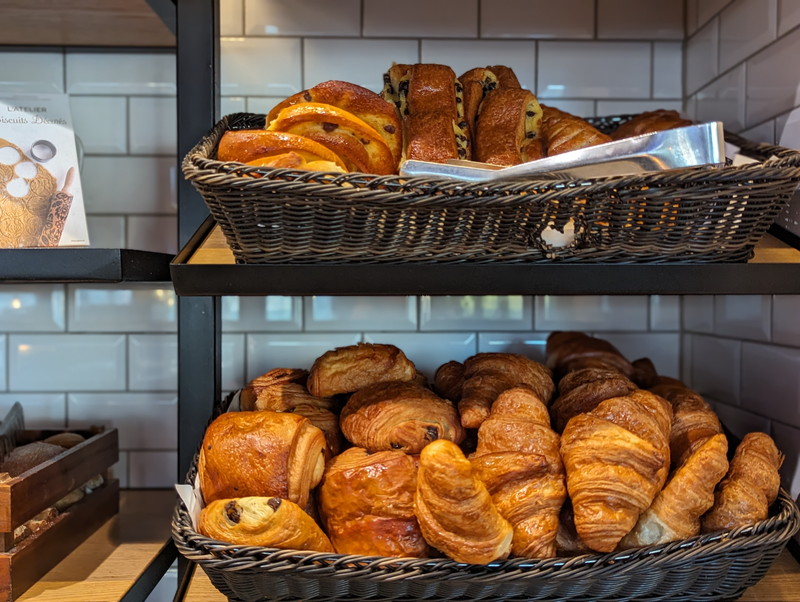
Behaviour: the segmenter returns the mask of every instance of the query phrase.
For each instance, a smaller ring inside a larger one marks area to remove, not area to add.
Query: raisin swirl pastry
[[[329,539],[313,519],[299,506],[290,501],[276,497],[249,496],[247,497],[215,500],[201,510],[197,530],[202,534],[221,541],[240,545],[286,549],[311,550],[333,554],[333,547]]]

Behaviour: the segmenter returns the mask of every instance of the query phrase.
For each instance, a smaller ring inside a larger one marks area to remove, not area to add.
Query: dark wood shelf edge
[[[37,283],[106,282],[110,283],[129,282],[163,282],[170,281],[170,261],[174,258],[171,254],[130,249],[92,248],[65,248],[46,248],[4,249],[0,250],[0,283]]]

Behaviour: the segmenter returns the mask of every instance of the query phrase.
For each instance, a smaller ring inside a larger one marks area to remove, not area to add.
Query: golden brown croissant
[[[206,503],[219,499],[254,496],[278,497],[292,501],[303,507],[307,504],[310,492],[320,481],[324,468],[326,452],[326,441],[323,432],[307,419],[297,414],[266,411],[224,413],[213,420],[205,432],[198,460],[198,475],[201,492]]]
[[[570,418],[578,414],[589,411],[606,399],[627,395],[637,389],[636,385],[618,370],[602,368],[583,368],[569,372],[560,380],[558,385],[559,395],[551,406],[554,427],[557,432],[561,432]]]
[[[614,140],[681,127],[687,126],[693,123],[689,120],[682,118],[678,112],[674,110],[659,109],[654,111],[644,112],[634,116],[630,119],[617,127],[611,135]]]
[[[239,399],[241,409],[248,411],[256,410],[291,411],[299,405],[308,405],[332,410],[336,405],[335,400],[329,397],[317,397],[310,394],[305,387],[308,372],[302,369],[276,368],[251,380],[241,391]]]
[[[307,387],[311,394],[318,397],[327,397],[342,393],[351,393],[374,383],[392,381],[411,381],[417,377],[416,367],[399,348],[391,344],[359,343],[355,345],[340,347],[326,352],[314,361],[308,376]]]
[[[542,110],[534,94],[528,90],[520,88],[500,88],[488,94],[481,104],[474,130],[474,139],[473,157],[478,161],[504,166],[509,166],[544,157],[542,145],[532,143],[541,139]]]
[[[382,451],[371,453],[361,447],[351,447],[328,463],[318,491],[319,507],[322,521],[337,553],[349,554],[402,557],[425,557],[429,555],[429,548],[422,535],[414,511],[417,471],[417,458],[399,451]]]
[[[513,527],[512,554],[519,557],[542,558],[555,556],[560,511],[566,498],[565,476],[559,448],[560,438],[551,428],[547,408],[529,387],[515,387],[500,394],[492,407],[490,416],[478,428],[478,444],[472,462],[477,474],[487,487],[497,508]]]
[[[620,543],[620,548],[624,548],[664,543],[688,538],[700,534],[700,518],[714,504],[714,491],[717,484],[725,475],[728,468],[727,452],[728,446],[725,434],[718,434],[709,438],[686,459],[673,473],[650,507],[642,514],[633,530],[624,537]]]
[[[211,502],[201,510],[198,526],[198,531],[202,534],[221,541],[239,545],[302,550],[312,550],[327,553],[333,553],[334,549],[325,533],[301,507],[291,501],[274,497],[249,496],[235,499],[219,499]]]
[[[721,424],[715,412],[705,400],[699,394],[685,386],[681,381],[667,377],[658,377],[656,384],[649,389],[672,403],[673,413],[672,426],[670,436],[670,445],[671,459],[673,468],[679,466],[709,438],[723,432]]]
[[[770,506],[777,497],[780,486],[779,470],[784,458],[769,435],[759,432],[747,433],[737,447],[726,475],[719,485],[715,495],[714,505],[702,519],[702,532],[710,532],[733,529],[754,524],[767,518]]]
[[[656,384],[659,378],[654,363],[648,358],[640,358],[631,362],[633,369],[632,380],[639,388],[648,389]]]
[[[498,82],[497,87],[502,88],[520,88],[521,85],[513,69],[504,65],[492,65],[487,67],[495,76]]]
[[[439,366],[435,372],[433,387],[437,394],[444,398],[457,403],[461,398],[462,391],[464,380],[464,374],[465,370],[464,365],[460,362],[453,360]]]
[[[397,450],[416,455],[430,442],[439,439],[446,439],[459,444],[463,439],[464,433],[455,406],[449,401],[439,397],[431,390],[410,382],[392,381],[368,386],[352,394],[343,408],[340,417],[340,427],[346,439],[355,445],[372,451],[387,450]]]
[[[429,544],[455,561],[474,564],[486,564],[495,560],[507,558],[511,547],[513,532],[511,525],[500,515],[486,488],[474,473],[471,464],[457,445],[449,441],[440,439],[427,445],[420,455],[417,485],[414,501],[415,512],[424,537]]]
[[[462,425],[466,428],[477,428],[488,416],[492,404],[501,392],[518,385],[526,385],[532,388],[543,403],[548,404],[555,388],[550,371],[543,365],[520,354],[496,352],[484,352],[469,357],[464,361],[465,373],[461,399],[458,404]]]
[[[611,552],[636,523],[640,514],[649,507],[664,484],[669,468],[669,433],[671,417],[671,408],[666,400],[644,390],[637,390],[629,395],[605,400],[592,411],[574,416],[567,424],[562,435],[561,450],[566,471],[568,492],[572,503],[577,533],[588,547],[599,552]]]
[[[601,132],[586,121],[578,117],[552,107],[542,105],[543,115],[541,126],[542,136],[545,141],[547,156],[551,156],[604,143],[611,142],[611,137]]]
[[[576,331],[555,331],[549,335],[546,344],[546,366],[552,370],[556,380],[560,380],[567,372],[588,367],[615,369],[629,378],[633,375],[633,365],[608,341]]]

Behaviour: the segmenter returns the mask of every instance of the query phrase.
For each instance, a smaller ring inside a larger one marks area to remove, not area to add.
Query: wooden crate
[[[119,482],[108,478],[108,468],[118,461],[118,430],[110,429],[99,433],[74,430],[86,437],[85,441],[24,473],[0,484],[0,601],[14,600],[31,586],[106,521],[119,512]],[[13,531],[18,527],[97,475],[104,475],[104,484],[61,512],[48,528],[25,539],[15,546],[13,542]],[[16,446],[65,431],[31,431],[15,428],[13,432],[0,433],[0,437],[13,439]],[[7,419],[2,422],[4,427],[14,422]],[[7,442],[2,448],[7,452],[9,448]]]

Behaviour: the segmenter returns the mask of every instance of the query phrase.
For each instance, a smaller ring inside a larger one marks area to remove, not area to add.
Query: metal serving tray
[[[725,163],[725,146],[723,124],[719,122],[710,122],[642,135],[598,145],[508,167],[468,161],[452,160],[447,163],[438,163],[414,160],[403,161],[399,174],[408,177],[441,177],[473,182],[487,182],[503,180],[525,179],[535,175],[546,177],[551,174],[559,178],[590,178],[629,175],[647,172],[710,165],[721,165]]]

